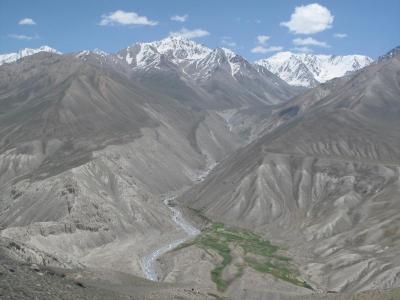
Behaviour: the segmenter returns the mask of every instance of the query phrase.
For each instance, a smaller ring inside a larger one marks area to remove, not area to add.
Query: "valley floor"
[[[190,299],[230,299],[209,290],[196,288],[192,286],[174,285],[163,283],[155,283],[130,275],[122,273],[108,273],[92,272],[88,270],[71,270],[48,268],[31,264],[19,262],[8,256],[7,246],[4,241],[0,241],[0,298],[5,300],[14,299],[22,300],[29,299],[51,300],[56,299],[74,300],[79,299],[94,299],[103,300],[107,299],[124,300],[134,300],[145,299],[149,300]],[[390,290],[379,290],[362,292],[354,295],[340,294],[315,294],[303,296],[287,297],[256,298],[254,299],[291,300],[392,300],[400,299],[400,288]]]

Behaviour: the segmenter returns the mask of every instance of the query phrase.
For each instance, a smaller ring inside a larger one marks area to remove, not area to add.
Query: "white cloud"
[[[153,26],[158,24],[158,22],[150,20],[145,16],[140,16],[135,12],[126,12],[121,10],[117,10],[117,11],[102,15],[101,18],[99,25],[103,26],[112,25],[146,25]]]
[[[186,22],[188,18],[188,15],[186,14],[182,16],[178,15],[175,15],[170,18],[173,21],[182,22]]]
[[[232,47],[232,48],[237,46],[236,42],[233,41],[231,37],[227,36],[223,36],[221,40],[221,44],[225,46]]]
[[[23,18],[25,19],[21,19],[18,23],[20,25],[36,25],[36,23],[33,19],[29,18]]]
[[[257,37],[257,41],[261,44],[265,45],[266,43],[271,37],[266,35],[258,35]]]
[[[325,48],[329,48],[330,46],[325,42],[319,41],[313,38],[309,37],[303,39],[301,38],[297,38],[293,40],[293,44],[297,46],[316,46]]]
[[[252,53],[263,54],[270,53],[268,52],[273,52],[282,51],[283,49],[283,47],[277,46],[266,47],[262,46],[257,46],[252,49],[251,50]]]
[[[12,38],[20,40],[30,40],[35,39],[38,37],[36,36],[29,36],[25,35],[13,34],[9,34],[9,37]]]
[[[203,29],[199,29],[189,30],[185,28],[182,28],[182,29],[176,32],[170,32],[169,35],[172,36],[179,36],[190,39],[203,37],[206,36],[210,35],[211,34],[207,31]]]
[[[339,39],[346,38],[348,35],[345,33],[335,33],[333,36],[336,38],[341,38]]]
[[[292,50],[305,53],[311,53],[314,51],[308,47],[304,46],[305,47],[298,47],[292,48]]]
[[[290,31],[297,34],[312,34],[316,33],[321,32],[332,27],[334,17],[329,10],[325,7],[317,3],[313,3],[308,5],[296,7],[294,12],[293,12],[289,21],[287,22],[281,22],[280,25],[289,28]]]

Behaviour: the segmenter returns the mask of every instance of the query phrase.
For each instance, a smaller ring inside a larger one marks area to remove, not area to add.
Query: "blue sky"
[[[167,36],[172,32],[193,36],[195,40],[210,47],[224,46],[230,48],[251,60],[267,57],[280,50],[312,51],[316,53],[338,54],[364,54],[375,58],[400,44],[400,0],[345,0],[317,1],[253,0],[242,1],[234,0],[171,0],[167,1],[141,0],[71,0],[67,1],[43,0],[0,0],[0,53],[13,52],[26,47],[34,48],[43,45],[48,45],[64,52],[98,48],[110,52],[114,52],[136,42],[157,40]]]

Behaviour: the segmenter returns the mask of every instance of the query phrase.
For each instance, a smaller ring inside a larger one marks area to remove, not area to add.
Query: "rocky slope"
[[[287,246],[291,254],[301,267],[302,273],[315,288],[327,291],[338,291],[352,292],[371,289],[397,287],[400,281],[399,240],[398,194],[400,190],[399,172],[400,152],[399,120],[400,106],[400,59],[398,55],[392,55],[369,66],[352,76],[335,80],[319,86],[277,109],[271,117],[279,126],[266,127],[264,136],[236,152],[229,158],[220,164],[206,180],[183,195],[181,200],[211,219],[256,230],[276,242]]]
[[[62,299],[70,300],[79,299],[146,299],[150,300],[183,299],[225,299],[210,289],[200,289],[194,285],[175,285],[164,283],[154,283],[125,273],[115,272],[84,270],[75,269],[69,270],[48,267],[16,260],[13,256],[9,241],[0,240],[0,298],[5,299],[29,299],[36,298],[45,300]],[[296,299],[307,300],[382,300],[397,299],[400,294],[399,288],[392,290],[386,290],[370,291],[353,295],[345,294],[315,295],[303,297],[279,297],[283,300],[292,300]]]
[[[320,55],[300,53],[284,52],[280,52],[268,58],[259,60],[254,63],[265,67],[270,71],[288,83],[295,86],[314,87],[320,83],[323,83],[334,78],[343,76],[347,74],[358,70],[372,63],[373,61],[370,57],[359,55],[347,55],[343,56],[327,55]]]
[[[366,68],[322,84],[292,99],[301,89],[292,87],[262,66],[252,64],[228,49],[211,49],[177,36],[158,41],[137,44],[113,54],[98,51],[85,51],[63,55],[41,52],[0,66],[0,250],[12,257],[3,263],[9,266],[5,285],[18,278],[38,294],[43,291],[31,286],[36,279],[46,287],[55,284],[61,293],[66,286],[72,286],[73,295],[100,297],[96,289],[103,288],[105,294],[115,298],[136,297],[160,299],[171,298],[216,298],[226,296],[236,299],[261,299],[319,298],[315,291],[351,293],[371,289],[397,287],[400,281],[398,195],[400,190],[399,79],[400,62],[398,51],[394,50]],[[250,268],[243,268],[245,254],[238,245],[228,244],[233,261],[220,276],[230,284],[224,293],[217,292],[211,273],[224,258],[215,251],[194,246],[167,253],[159,262],[161,278],[170,284],[156,284],[143,281],[131,275],[144,276],[142,260],[165,246],[187,238],[186,226],[176,226],[177,210],[190,217],[190,224],[205,230],[209,220],[252,229],[278,246],[284,255],[293,259],[293,266],[300,270],[296,285]],[[32,264],[70,268],[71,277],[62,279],[20,263],[16,259]],[[179,200],[193,209],[175,210],[162,202],[171,195],[182,195]],[[74,282],[79,278],[87,288],[83,293]],[[313,287],[314,291],[301,284],[303,279]]]
[[[159,246],[184,237],[186,233],[177,229],[171,217],[171,211],[162,202],[163,194],[183,189],[196,183],[205,171],[247,141],[247,137],[239,135],[235,128],[230,128],[220,113],[230,109],[240,111],[250,106],[268,111],[271,103],[285,102],[297,92],[281,80],[267,71],[260,75],[252,66],[246,78],[253,76],[260,90],[265,89],[264,85],[274,85],[275,89],[268,94],[253,94],[246,90],[225,100],[222,96],[228,89],[241,90],[243,83],[226,69],[227,61],[220,61],[221,67],[211,71],[221,77],[228,71],[230,78],[222,84],[208,77],[206,84],[184,70],[193,60],[173,45],[168,51],[164,41],[149,46],[160,59],[161,64],[150,62],[146,68],[138,68],[120,54],[109,54],[99,51],[89,51],[63,55],[41,52],[0,67],[0,210],[1,236],[12,239],[21,244],[24,250],[20,254],[24,259],[42,263],[47,254],[51,253],[50,264],[66,267],[87,266],[106,268],[144,276],[139,259]],[[184,40],[193,48],[191,55],[202,48]],[[151,54],[144,60],[153,61]],[[242,58],[244,67],[249,64]]]
[[[28,48],[23,49],[15,53],[12,53],[0,54],[0,65],[7,63],[12,63],[24,57],[29,56],[41,52],[55,53],[60,54],[62,53],[48,46],[40,46],[42,47],[36,49]]]
[[[111,271],[103,269],[94,271],[89,269],[63,269],[40,265],[31,262],[27,262],[16,259],[13,250],[15,243],[0,238],[0,295],[1,299],[39,299],[43,300],[64,299],[119,299],[123,300],[142,299],[156,300],[173,299],[218,299],[218,295],[213,295],[211,291],[204,290],[200,291],[193,286],[177,285],[154,283],[138,277],[124,273]]]

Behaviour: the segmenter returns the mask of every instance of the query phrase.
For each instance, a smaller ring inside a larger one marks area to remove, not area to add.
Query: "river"
[[[177,196],[169,196],[163,200],[163,203],[170,209],[172,213],[171,215],[172,219],[177,226],[177,228],[182,230],[186,233],[186,237],[178,240],[173,241],[164,246],[161,247],[154,250],[149,254],[142,257],[140,261],[141,268],[147,279],[154,281],[159,281],[159,277],[156,271],[156,260],[164,254],[180,245],[181,244],[200,233],[200,231],[191,224],[183,217],[182,213],[177,206],[173,206],[171,203]],[[204,171],[199,173],[196,177],[194,181],[200,182],[204,180],[218,164],[214,162],[210,164],[209,168]]]
[[[184,238],[176,240],[171,242],[166,245],[156,249],[149,254],[143,257],[140,262],[141,267],[147,279],[154,281],[159,281],[159,277],[156,271],[156,260],[161,256],[171,250],[175,248],[181,244],[194,236],[198,235],[201,232],[191,224],[183,217],[182,212],[178,208],[173,206],[169,203],[175,199],[175,197],[168,197],[163,201],[166,206],[171,210],[172,214],[171,216],[177,227],[181,229],[188,235]]]

